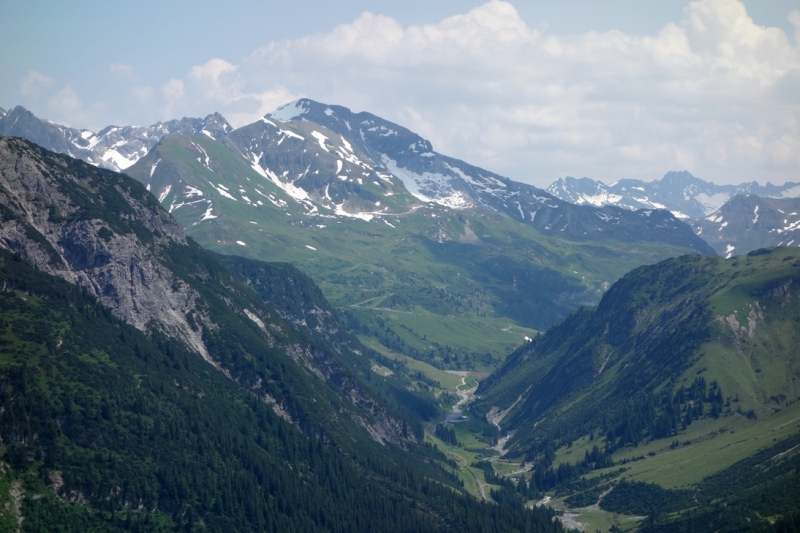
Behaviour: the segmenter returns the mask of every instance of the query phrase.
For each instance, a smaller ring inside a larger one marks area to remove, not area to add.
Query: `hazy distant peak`
[[[668,184],[677,186],[680,185],[688,185],[702,183],[712,185],[709,183],[696,177],[686,170],[680,171],[668,171],[661,180],[665,186]]]

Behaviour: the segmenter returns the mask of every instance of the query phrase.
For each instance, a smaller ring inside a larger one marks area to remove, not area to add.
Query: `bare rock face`
[[[197,294],[165,267],[159,259],[162,249],[175,243],[186,244],[186,238],[180,226],[137,184],[111,172],[77,167],[70,159],[50,154],[19,139],[0,138],[0,217],[0,246],[18,254],[40,269],[86,288],[121,319],[142,330],[154,327],[182,340],[206,358],[211,359],[199,336],[187,323],[186,313],[194,309]]]

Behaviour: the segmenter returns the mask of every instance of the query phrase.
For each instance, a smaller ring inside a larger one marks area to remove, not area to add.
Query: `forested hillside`
[[[216,257],[190,240],[143,186],[121,174],[99,169],[17,139],[0,139],[0,401],[0,520],[6,530],[21,526],[25,531],[158,530],[263,531],[556,530],[551,511],[482,504],[462,493],[459,480],[443,467],[448,461],[435,448],[422,444],[420,424],[439,410],[432,397],[410,389],[403,373],[376,378],[370,357],[380,358],[359,345],[308,278],[292,267]]]
[[[328,439],[303,433],[297,421],[282,419],[267,402],[240,386],[173,339],[160,335],[148,336],[121,321],[81,289],[36,270],[8,252],[0,251],[0,310],[0,430],[3,464],[0,499],[8,504],[0,514],[0,530],[13,530],[18,522],[25,531],[277,531],[556,531],[548,513],[482,504],[458,493],[444,472],[424,464],[437,456],[423,450],[404,452],[395,447],[365,446],[346,452]]]
[[[510,436],[508,453],[532,465],[528,479],[532,487],[567,497],[564,504],[577,508],[599,503],[601,509],[637,516],[653,514],[652,524],[671,532],[676,520],[695,532],[717,530],[708,524],[726,524],[720,530],[741,530],[743,523],[762,524],[800,509],[800,487],[795,483],[798,457],[797,439],[800,434],[800,340],[797,324],[800,319],[800,253],[794,248],[771,248],[728,260],[716,257],[682,257],[634,270],[610,288],[596,309],[582,309],[513,353],[497,372],[482,382],[472,412],[493,422]],[[622,480],[640,483],[632,488]]]

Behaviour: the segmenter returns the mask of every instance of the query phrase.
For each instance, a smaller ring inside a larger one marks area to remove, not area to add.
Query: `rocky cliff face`
[[[97,169],[82,175],[75,172],[74,161],[48,153],[23,141],[15,139],[0,139],[0,201],[3,205],[3,222],[0,228],[0,246],[19,254],[40,269],[86,288],[119,317],[142,331],[154,327],[183,340],[207,359],[208,353],[200,337],[187,324],[186,315],[193,307],[197,295],[159,261],[159,249],[172,243],[187,243],[182,229],[154,200],[142,187],[129,180],[122,181],[115,173]],[[118,220],[107,220],[104,215],[114,211]]]

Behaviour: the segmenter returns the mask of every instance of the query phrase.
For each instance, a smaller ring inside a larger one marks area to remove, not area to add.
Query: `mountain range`
[[[145,184],[194,239],[213,251],[272,261],[290,261],[312,275],[335,305],[361,324],[361,331],[377,349],[412,353],[437,365],[474,365],[487,354],[512,349],[526,336],[555,323],[580,305],[594,305],[608,286],[631,268],[683,253],[714,252],[685,225],[663,210],[630,211],[614,207],[574,206],[539,190],[434,152],[429,142],[400,126],[371,115],[304,99],[285,106],[254,123],[231,132],[218,140],[209,135],[165,134],[125,172]],[[0,120],[3,131],[11,132],[10,114]],[[31,128],[14,131],[38,142]],[[203,122],[198,119],[182,119],[186,124]],[[164,132],[154,125],[147,131]]]
[[[354,113],[344,107],[302,99],[283,106],[258,121],[235,131],[218,112],[201,118],[172,120],[147,127],[109,125],[98,133],[70,128],[39,119],[21,106],[0,114],[0,134],[27,138],[48,149],[74,156],[101,167],[117,170],[127,169],[152,150],[165,135],[202,135],[220,142],[247,162],[250,167],[304,207],[306,214],[326,214],[370,220],[408,213],[410,209],[433,204],[464,211],[474,207],[499,212],[539,230],[577,238],[590,238],[610,231],[614,237],[662,241],[699,248],[703,245],[688,242],[683,229],[668,217],[653,224],[648,219],[607,209],[610,205],[629,211],[667,210],[700,232],[705,217],[720,218],[719,209],[740,194],[773,199],[795,198],[800,194],[799,183],[718,185],[697,178],[686,172],[668,172],[663,179],[650,182],[626,178],[609,185],[587,178],[561,178],[544,191],[512,180],[435,152],[430,142],[401,126],[366,112]],[[746,253],[763,245],[787,243],[793,239],[760,239],[760,232],[748,233],[742,222],[729,228],[725,239],[707,236],[713,249],[722,255]],[[160,184],[153,191],[172,205],[182,207],[198,200],[196,187],[187,190],[161,176],[150,176]],[[774,237],[786,231],[785,224],[763,229]],[[602,209],[576,209],[571,204]],[[148,181],[140,170],[140,180]]]
[[[568,177],[559,179],[548,187],[547,191],[558,198],[579,205],[614,205],[633,210],[642,209],[669,209],[677,218],[697,220],[712,214],[737,195],[754,195],[766,198],[795,198],[800,196],[800,183],[788,182],[782,185],[767,184],[763,185],[753,182],[736,185],[719,185],[700,179],[685,171],[667,173],[662,179],[649,182],[635,179],[623,179],[608,185],[594,179]]]
[[[697,178],[685,171],[667,173],[663,179],[650,182],[629,179],[621,180],[609,185],[587,178],[561,178],[546,189],[556,197],[581,205],[614,205],[630,209],[657,208],[670,210],[674,215],[690,224],[697,235],[704,239],[717,253],[725,257],[747,253],[765,246],[793,245],[799,241],[795,238],[796,209],[797,199],[800,194],[800,184],[791,181],[782,185],[760,184],[753,182],[736,185],[717,185]],[[757,216],[760,209],[764,216]]]
[[[720,209],[705,217],[691,222],[695,232],[713,247],[717,253],[727,258],[769,246],[797,246],[800,242],[800,198],[767,198],[759,196],[738,194],[724,204]]]
[[[732,223],[712,212],[694,231],[666,210],[579,206],[435,152],[425,139],[372,115],[301,99],[233,132],[147,134],[159,138],[122,174],[51,152],[19,138],[0,138],[0,437],[0,526],[7,529],[191,531],[417,530],[558,531],[552,507],[567,509],[560,519],[613,530],[694,531],[782,531],[796,524],[800,477],[796,336],[800,252],[794,247],[762,249],[727,259],[717,256],[694,232],[725,234]],[[791,200],[738,195],[722,207],[743,203],[727,217],[751,220],[745,230],[777,235],[790,245],[795,213]],[[58,126],[38,128],[30,116],[28,130],[60,135]],[[464,410],[477,376],[480,381],[474,401]],[[467,491],[499,505],[482,504],[463,494]]]
[[[35,118],[30,112],[18,105],[0,120],[0,135],[24,137],[48,149],[77,157],[91,163],[116,169],[126,169],[145,155],[166,135],[205,135],[222,143],[250,164],[253,169],[297,200],[307,200],[309,213],[320,207],[332,214],[366,219],[404,213],[409,207],[431,202],[456,209],[478,207],[504,213],[513,219],[560,236],[593,238],[602,232],[637,239],[680,244],[707,251],[700,242],[685,236],[685,228],[663,212],[655,222],[650,215],[653,209],[632,213],[626,209],[576,207],[532,186],[516,182],[433,151],[431,143],[403,127],[368,113],[353,113],[346,108],[302,99],[280,108],[254,123],[234,131],[219,113],[200,119],[185,118],[156,124],[147,128],[110,126],[96,133],[68,128]],[[196,193],[168,185],[161,190],[152,190],[158,197],[193,198]],[[409,192],[415,200],[391,198],[399,192]],[[150,168],[153,175],[159,170],[155,161]],[[198,148],[197,157],[203,158],[202,150]]]
[[[119,171],[127,168],[143,156],[164,136],[170,134],[205,135],[218,140],[233,129],[219,113],[208,115],[205,119],[193,118],[186,118],[157,123],[148,127],[132,126],[108,126],[97,133],[84,129],[80,130],[39,119],[22,106],[17,106],[7,112],[0,113],[0,135],[26,138],[49,150],[80,159],[99,167]]]

